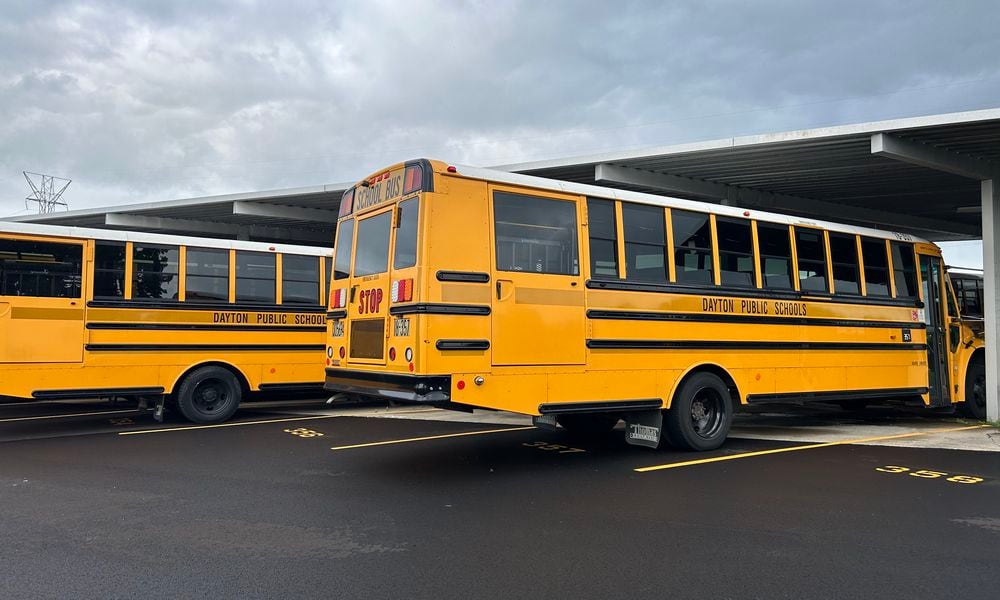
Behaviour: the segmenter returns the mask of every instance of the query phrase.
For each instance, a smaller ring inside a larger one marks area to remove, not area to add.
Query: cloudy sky
[[[819,2],[764,0],[737,2],[521,1],[218,1],[214,0],[88,1],[0,0],[0,215],[24,214],[24,169],[73,178],[65,199],[75,208],[354,180],[385,164],[422,155],[469,164],[489,165],[756,133],[1000,106],[1000,4],[996,0]],[[979,263],[976,245],[965,243],[955,261]]]

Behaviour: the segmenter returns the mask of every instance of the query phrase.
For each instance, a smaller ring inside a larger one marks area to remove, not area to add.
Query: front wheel
[[[214,366],[207,366],[195,370],[183,379],[176,392],[176,404],[179,411],[187,420],[200,424],[212,424],[221,423],[231,418],[239,406],[242,395],[242,389],[240,383],[234,374],[225,368]]]
[[[986,391],[985,368],[984,363],[978,361],[971,363],[967,371],[965,393],[965,400],[961,407],[962,411],[969,417],[979,420],[985,420],[987,416],[986,403]]]
[[[700,451],[715,450],[723,444],[731,427],[733,411],[731,395],[725,383],[716,375],[707,372],[696,374],[683,383],[675,395],[670,409],[665,411],[663,421],[669,442],[678,449]]]

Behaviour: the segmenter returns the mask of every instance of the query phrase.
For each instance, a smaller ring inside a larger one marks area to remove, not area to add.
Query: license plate
[[[340,320],[334,321],[332,329],[332,337],[344,337],[344,322]]]
[[[410,318],[397,318],[394,322],[394,336],[399,337],[406,337],[410,335]]]

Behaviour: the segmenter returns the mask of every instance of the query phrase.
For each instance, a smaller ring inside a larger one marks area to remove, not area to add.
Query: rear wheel
[[[240,404],[242,393],[240,382],[234,374],[225,368],[214,366],[207,366],[195,370],[183,379],[176,392],[176,403],[178,411],[189,421],[201,424],[213,424],[223,422],[231,418]]]
[[[619,417],[606,414],[594,413],[586,414],[570,414],[558,416],[557,419],[558,424],[568,431],[572,435],[582,437],[596,437],[605,435],[611,431],[618,423]]]
[[[716,449],[723,444],[731,427],[733,410],[729,390],[723,381],[716,375],[706,372],[696,374],[683,383],[675,395],[670,409],[665,411],[663,421],[668,440],[675,447],[685,450],[704,451]]]
[[[983,362],[977,361],[970,364],[966,376],[965,401],[962,405],[962,412],[972,418],[979,420],[985,420],[987,415],[986,406],[986,392],[985,367]]]

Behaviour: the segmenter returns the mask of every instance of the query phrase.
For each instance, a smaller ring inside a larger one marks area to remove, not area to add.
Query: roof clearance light
[[[421,165],[415,164],[406,167],[404,173],[404,184],[402,194],[405,195],[423,189],[423,170]]]
[[[457,168],[454,166],[448,166],[447,168],[447,172],[450,173],[457,173]]]
[[[344,193],[342,197],[338,216],[342,217],[351,214],[353,210],[354,188],[353,187]]]

